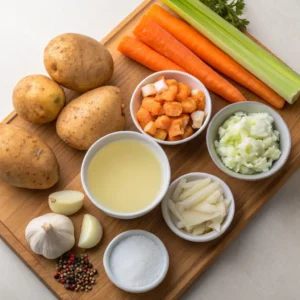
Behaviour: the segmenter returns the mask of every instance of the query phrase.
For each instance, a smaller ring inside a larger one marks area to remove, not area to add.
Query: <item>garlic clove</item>
[[[65,191],[60,191],[53,193],[49,196],[48,203],[51,210],[55,213],[61,214],[67,216],[76,213],[82,207],[84,198],[84,194],[78,191],[70,190],[63,190]]]
[[[83,219],[80,236],[79,240],[78,245],[81,248],[87,249],[91,248],[95,246],[99,243],[101,239],[103,234],[103,230],[102,226],[96,217],[93,216],[89,214],[85,214]]]

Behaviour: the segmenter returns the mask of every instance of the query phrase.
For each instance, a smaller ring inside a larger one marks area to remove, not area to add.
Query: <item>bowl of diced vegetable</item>
[[[228,228],[233,220],[235,209],[235,204],[232,192],[226,183],[218,177],[210,174],[197,172],[186,174],[178,178],[172,182],[162,202],[162,211],[163,217],[167,225],[175,234],[184,239],[194,242],[206,242],[217,238],[223,234]]]
[[[280,115],[270,107],[260,103],[254,102],[242,102],[229,105],[218,112],[210,122],[207,132],[206,140],[208,149],[211,157],[215,164],[226,174],[235,178],[252,181],[264,179],[271,176],[280,170],[286,162],[290,153],[291,147],[291,139],[289,130],[286,124]]]
[[[210,95],[206,88],[196,77],[184,72],[171,70],[153,73],[140,82],[133,93],[130,104],[130,110],[131,116],[135,125],[140,132],[149,136],[157,142],[161,144],[170,145],[177,145],[189,141],[197,136],[204,130],[208,123],[211,115],[212,105]]]

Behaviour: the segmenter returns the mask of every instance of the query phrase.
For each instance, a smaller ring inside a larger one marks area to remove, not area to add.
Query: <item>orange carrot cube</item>
[[[173,117],[180,116],[182,112],[183,109],[180,103],[176,102],[166,102],[163,106],[163,108],[165,112],[166,115],[169,116]]]
[[[161,140],[165,140],[167,136],[167,131],[163,129],[157,129],[157,130],[154,136],[155,138]]]
[[[168,136],[167,140],[170,141],[177,141],[182,139],[182,135],[180,135],[172,137]]]
[[[177,85],[178,89],[177,96],[176,95],[176,100],[180,102],[185,100],[189,97],[191,92],[191,89],[187,84],[180,82]]]
[[[191,113],[197,110],[197,105],[196,100],[190,97],[187,98],[187,99],[181,102],[182,108],[184,113]]]
[[[170,138],[172,138],[179,135],[183,135],[184,131],[183,124],[183,119],[181,118],[176,118],[178,119],[174,119],[172,122],[168,132]]]
[[[190,116],[187,114],[183,114],[180,116],[183,120],[183,128],[185,128],[188,124],[190,120]]]
[[[165,115],[164,115],[157,117],[157,119],[155,120],[155,124],[157,128],[161,129],[168,130],[171,125],[172,121],[173,120],[169,117]]]
[[[192,135],[194,132],[193,128],[189,125],[187,125],[184,130],[184,132],[182,136],[182,138],[186,138]]]
[[[166,80],[165,80],[167,85],[169,86],[173,86],[176,85],[177,87],[177,81],[174,79],[168,79]]]
[[[159,102],[164,101],[174,101],[176,97],[177,93],[177,85],[171,85],[173,86],[169,86],[168,89],[167,89],[162,92],[157,94],[155,98],[155,100]]]
[[[146,109],[152,116],[162,115],[164,112],[163,108],[161,104],[155,101],[153,97],[145,97],[142,102],[142,107]]]
[[[150,114],[145,108],[142,107],[137,111],[136,116],[137,120],[143,129],[151,120],[152,122],[152,118]]]
[[[198,90],[197,89],[195,93],[192,92],[192,98],[196,100],[197,107],[197,111],[198,110],[204,111],[205,105],[205,96],[203,92],[204,91]]]
[[[154,122],[152,121],[151,121],[144,127],[144,131],[150,135],[152,135],[152,136],[156,134],[157,129]]]

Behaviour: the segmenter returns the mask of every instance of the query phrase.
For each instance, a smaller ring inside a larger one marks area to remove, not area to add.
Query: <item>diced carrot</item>
[[[179,116],[182,112],[182,107],[180,103],[176,102],[166,102],[163,106],[165,113],[168,116],[174,117]]]
[[[168,136],[167,140],[170,141],[177,141],[182,139],[182,135],[180,135],[172,137]]]
[[[154,122],[152,121],[151,121],[144,127],[144,131],[150,135],[153,135],[151,136],[155,135],[155,134],[157,130],[157,129]]]
[[[146,109],[152,116],[162,115],[164,112],[163,108],[161,104],[155,101],[153,97],[145,97],[142,102],[142,107]]]
[[[166,80],[165,80],[168,86],[176,85],[177,87],[177,81],[174,79],[168,79]]]
[[[183,123],[183,119],[181,118],[177,118],[172,121],[172,122],[168,132],[170,138],[172,138],[176,136],[181,135],[184,133]]]
[[[197,108],[197,110],[201,110],[204,111],[205,105],[205,97],[204,93],[200,90],[198,90],[198,92],[194,94],[192,94],[192,98],[196,100]]]
[[[171,85],[164,91],[156,95],[155,100],[159,102],[164,101],[174,101],[176,97],[177,93],[177,85]]]
[[[157,129],[157,130],[154,136],[155,138],[161,140],[165,140],[167,136],[167,131],[163,129]]]
[[[157,117],[157,119],[155,120],[155,124],[157,128],[162,129],[168,130],[171,125],[172,121],[173,120],[169,117],[165,115],[164,115]]]
[[[184,130],[184,132],[182,136],[184,138],[186,138],[192,135],[194,132],[193,128],[189,125],[188,124]]]
[[[190,116],[187,114],[183,114],[180,116],[183,120],[183,128],[185,128],[188,124],[190,120]]]
[[[137,120],[143,129],[151,120],[152,122],[152,118],[150,114],[145,108],[142,107],[137,111],[136,116]]]
[[[191,113],[197,110],[197,105],[196,100],[190,97],[187,98],[187,99],[181,102],[182,108],[184,113]]]
[[[187,84],[180,82],[177,84],[178,90],[178,94],[177,92],[176,100],[181,102],[182,101],[186,100],[189,96],[191,92],[191,89]]]

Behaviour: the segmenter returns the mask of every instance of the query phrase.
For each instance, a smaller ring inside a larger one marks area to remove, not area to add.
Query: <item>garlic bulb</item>
[[[34,219],[30,221],[26,228],[25,232],[25,236],[27,241],[31,247],[32,251],[45,257],[49,259],[54,259],[60,256],[69,250],[74,246],[75,242],[74,231],[74,227],[72,221],[68,217],[54,213],[49,213]]]

